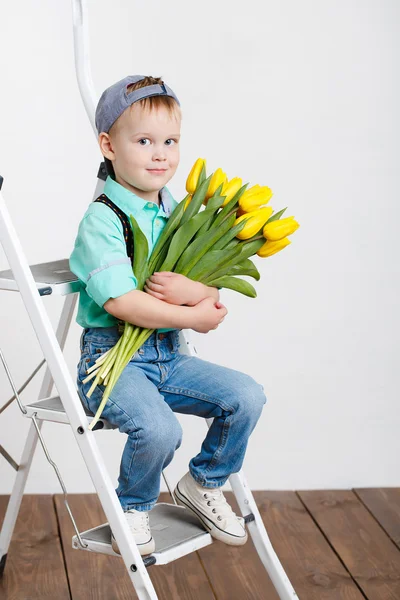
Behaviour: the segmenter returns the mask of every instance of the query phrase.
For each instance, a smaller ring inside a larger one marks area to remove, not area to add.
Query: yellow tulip
[[[293,216],[292,216],[276,220],[266,224],[263,229],[263,235],[267,240],[276,241],[280,240],[289,235],[295,232],[299,227],[299,223],[295,220]]]
[[[263,246],[258,250],[256,254],[261,257],[267,257],[272,255],[278,252],[290,244],[292,242],[286,237],[276,241],[271,241],[267,240]]]
[[[186,201],[184,209],[185,211],[187,207],[191,201],[193,197],[193,195],[189,195],[188,199]]]
[[[236,214],[238,217],[243,215],[248,214],[253,211],[264,207],[263,205],[257,206],[251,211],[247,211],[240,207],[240,199],[239,202],[239,207],[236,212]]]
[[[263,187],[258,186],[254,186],[248,190],[246,190],[239,200],[239,204],[240,208],[246,212],[250,212],[257,209],[268,202],[271,198],[273,194],[271,189],[267,186],[261,186]]]
[[[195,193],[198,182],[203,166],[206,167],[206,159],[198,158],[194,164],[190,172],[186,182],[186,189],[189,194],[193,194]]]
[[[242,221],[246,219],[246,223],[242,230],[236,235],[237,238],[243,240],[248,239],[252,237],[257,233],[258,233],[263,226],[270,217],[273,211],[272,207],[263,207],[263,208],[247,213],[241,216],[234,222],[233,227]]]
[[[225,200],[221,206],[224,207],[235,195],[242,186],[242,179],[238,177],[233,177],[230,181],[226,180],[221,192],[221,196],[226,196]]]
[[[261,189],[261,186],[258,184],[256,184],[250,188],[246,189],[245,191],[239,200],[239,206],[241,202],[241,201],[243,198],[247,198],[252,196],[255,194],[259,193]]]
[[[221,168],[217,168],[217,169],[213,174],[210,180],[203,204],[207,204],[209,198],[211,198],[215,193],[219,186],[227,181],[226,173],[223,172]]]

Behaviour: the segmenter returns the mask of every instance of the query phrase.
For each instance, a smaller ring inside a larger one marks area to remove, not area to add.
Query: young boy
[[[80,341],[81,356],[78,366],[78,391],[85,406],[94,414],[101,402],[104,386],[97,386],[89,399],[86,395],[93,381],[82,383],[99,354],[113,347],[122,333],[117,322],[124,321],[155,330],[133,357],[122,373],[101,415],[128,437],[122,456],[116,492],[135,540],[142,555],[153,553],[155,546],[150,530],[148,513],[158,501],[161,473],[171,461],[182,440],[182,429],[174,412],[214,419],[197,456],[191,459],[188,471],[177,484],[174,493],[177,503],[193,511],[213,537],[230,545],[242,545],[248,540],[244,519],[235,515],[220,489],[232,473],[240,471],[249,437],[259,418],[266,400],[262,386],[247,374],[191,356],[179,353],[179,330],[188,328],[204,334],[217,328],[228,311],[219,301],[219,290],[170,272],[155,273],[147,280],[143,291],[137,290],[137,283],[127,251],[123,226],[115,209],[134,216],[148,241],[150,254],[169,216],[177,205],[166,186],[178,167],[181,114],[179,101],[171,89],[161,79],[139,75],[126,77],[105,90],[95,110],[99,144],[109,172],[100,202],[92,202],[81,220],[70,262],[70,270],[85,284],[80,293],[77,321],[84,329]],[[112,535],[112,548],[119,553],[116,541]]]

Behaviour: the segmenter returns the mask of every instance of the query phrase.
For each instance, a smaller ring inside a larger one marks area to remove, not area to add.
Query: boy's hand
[[[193,316],[193,322],[191,326],[192,329],[200,333],[208,333],[211,329],[215,330],[224,319],[228,312],[225,306],[221,302],[217,302],[211,297],[206,297],[193,308],[194,315]]]
[[[181,274],[172,272],[165,271],[163,272],[155,273],[146,280],[144,287],[144,291],[157,298],[171,304],[194,306],[204,298],[204,285],[200,282],[194,281]]]

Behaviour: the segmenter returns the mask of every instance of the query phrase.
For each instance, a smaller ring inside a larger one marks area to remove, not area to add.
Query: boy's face
[[[175,174],[180,158],[179,145],[181,121],[179,108],[172,117],[167,110],[164,106],[151,112],[144,111],[141,105],[136,103],[124,111],[111,128],[109,134],[102,132],[99,137],[100,146],[104,155],[112,161],[115,173],[116,181],[139,196],[147,200],[157,201],[158,192]]]

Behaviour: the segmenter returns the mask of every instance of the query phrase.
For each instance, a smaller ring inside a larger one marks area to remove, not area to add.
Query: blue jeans
[[[135,354],[124,370],[112,391],[101,416],[128,436],[123,452],[116,492],[123,509],[151,510],[157,502],[160,491],[161,474],[171,461],[182,440],[182,427],[173,412],[214,419],[198,454],[190,460],[189,469],[192,476],[200,485],[209,488],[221,487],[231,474],[240,470],[244,459],[249,437],[256,425],[266,401],[263,386],[246,374],[196,357],[179,353],[179,330],[161,333],[155,331]],[[86,395],[94,380],[81,384],[86,375],[86,370],[92,366],[99,355],[114,346],[120,335],[115,327],[85,329],[80,337],[81,356],[78,366],[78,392],[84,405],[94,414],[98,407],[105,389],[103,385],[97,386],[89,399]]]

